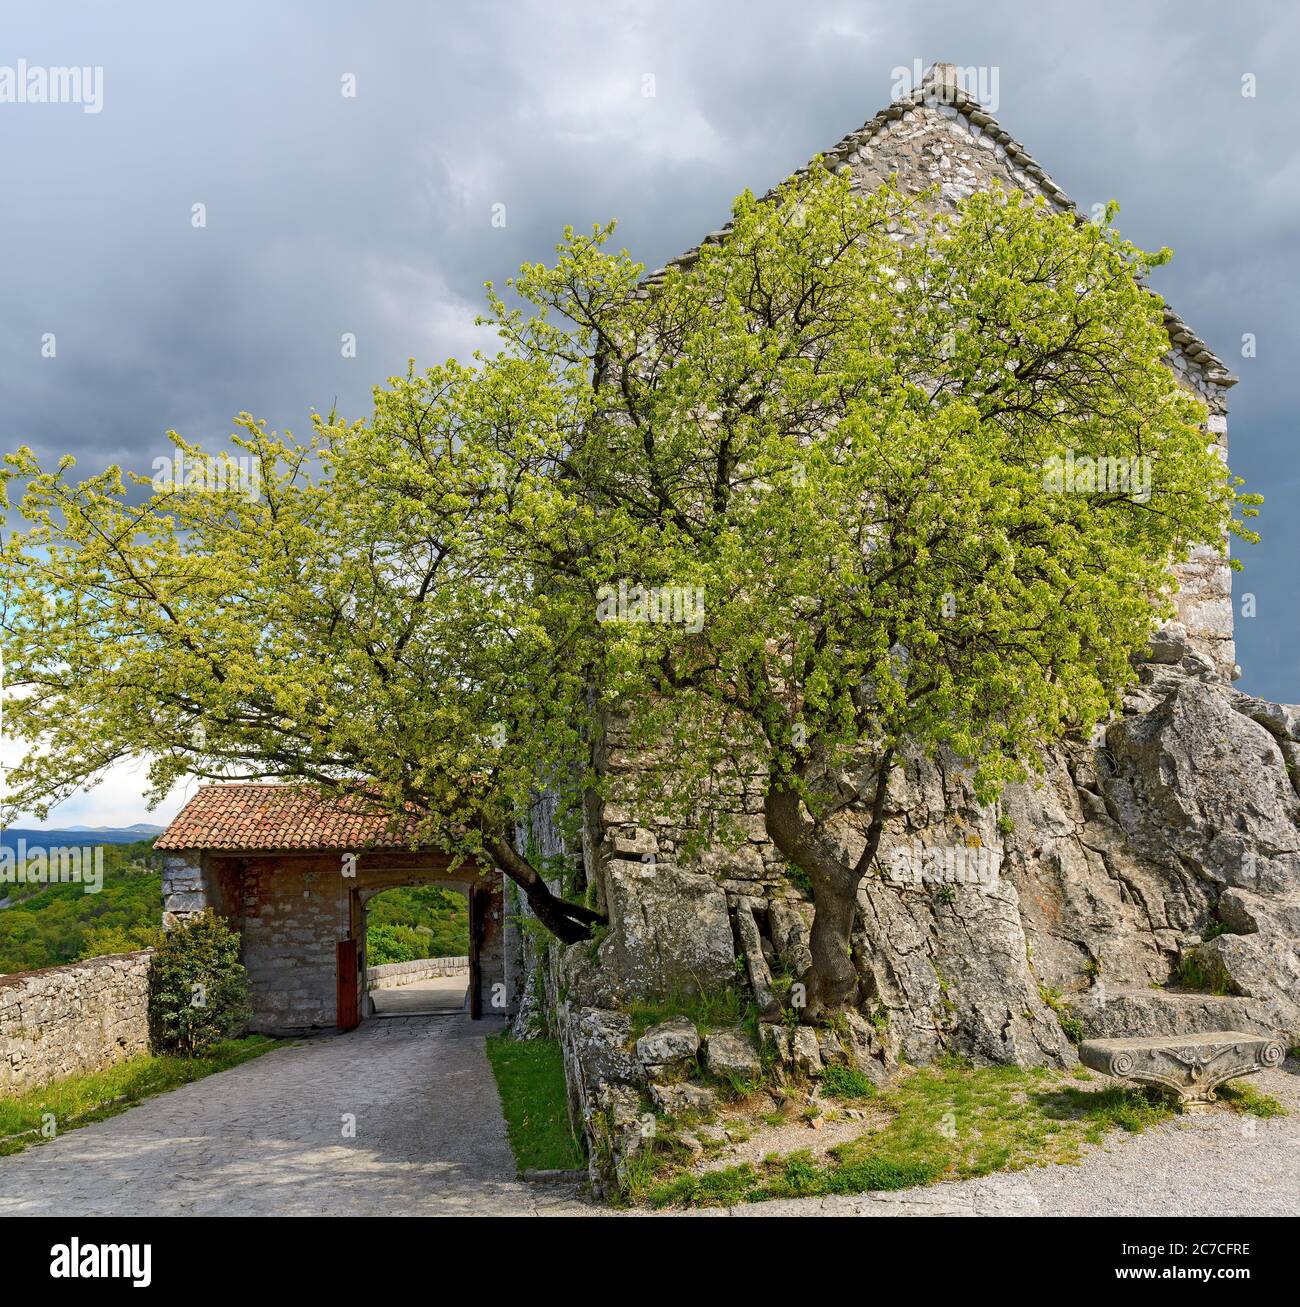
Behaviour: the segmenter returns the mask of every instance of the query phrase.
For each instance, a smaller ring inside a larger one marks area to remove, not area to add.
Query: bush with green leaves
[[[198,1056],[219,1042],[242,1033],[250,1014],[247,975],[240,959],[240,939],[237,930],[210,910],[170,932],[152,958],[149,982],[150,1035],[156,1051]]]

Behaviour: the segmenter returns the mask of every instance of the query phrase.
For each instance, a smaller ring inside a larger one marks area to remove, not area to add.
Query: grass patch
[[[557,1041],[550,1039],[514,1040],[504,1031],[486,1039],[487,1053],[497,1084],[508,1129],[508,1135],[519,1173],[529,1169],[548,1170],[569,1170],[585,1168],[585,1158],[570,1129],[567,1110],[567,1098],[561,1050]]]
[[[703,1174],[661,1175],[636,1196],[656,1207],[694,1206],[906,1188],[1041,1164],[1079,1161],[1085,1144],[1097,1143],[1113,1128],[1136,1132],[1172,1114],[1172,1108],[1156,1093],[1117,1087],[1090,1093],[1066,1081],[1060,1073],[1040,1068],[997,1067],[977,1069],[952,1058],[911,1072],[872,1099],[873,1107],[888,1115],[882,1127],[833,1148],[821,1162],[805,1151]]]
[[[736,989],[726,989],[715,993],[703,994],[678,994],[657,1000],[635,1000],[626,1008],[631,1022],[632,1038],[637,1038],[650,1028],[675,1017],[684,1016],[691,1020],[699,1031],[706,1033],[711,1030],[734,1027],[743,1023],[749,1014],[749,1007]]]
[[[70,1077],[14,1096],[0,1098],[0,1156],[43,1141],[51,1116],[57,1133],[110,1117],[149,1097],[230,1068],[270,1050],[280,1042],[259,1034],[217,1043],[206,1055],[192,1058],[173,1055],[141,1055],[100,1071]]]
[[[866,1075],[855,1067],[843,1064],[833,1064],[824,1068],[821,1080],[822,1091],[826,1096],[838,1099],[850,1100],[874,1097],[877,1089]]]
[[[1221,1087],[1217,1092],[1219,1098],[1234,1112],[1251,1115],[1264,1119],[1289,1115],[1289,1110],[1274,1096],[1263,1093],[1248,1083],[1234,1083]]]
[[[1175,979],[1176,986],[1184,990],[1224,996],[1230,993],[1229,981],[1222,967],[1205,962],[1192,953],[1180,957]]]

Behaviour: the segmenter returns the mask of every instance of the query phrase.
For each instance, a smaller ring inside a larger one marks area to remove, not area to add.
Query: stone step
[[[1277,1034],[1276,1014],[1271,1003],[1237,996],[1135,987],[1117,987],[1101,985],[1071,1001],[1071,1009],[1081,1021],[1088,1039],[1163,1036],[1194,1036],[1224,1031],[1238,1031],[1272,1037]]]

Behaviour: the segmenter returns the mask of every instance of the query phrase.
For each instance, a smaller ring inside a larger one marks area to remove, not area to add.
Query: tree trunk
[[[806,1023],[817,1023],[835,1013],[857,1005],[858,978],[851,954],[851,937],[857,910],[857,890],[862,880],[845,867],[841,874],[809,873],[814,889],[814,916],[809,943],[812,965],[806,984],[806,1005],[799,1017]]]
[[[590,939],[592,927],[606,920],[600,914],[582,905],[571,903],[556,896],[536,869],[503,838],[487,838],[484,847],[502,871],[521,889],[532,911],[542,925],[564,943],[575,943]]]
[[[893,761],[893,748],[886,748],[879,759],[871,815],[862,852],[855,864],[846,862],[836,844],[819,825],[804,815],[798,793],[786,784],[774,783],[765,797],[765,829],[784,857],[807,874],[814,889],[814,916],[809,943],[813,963],[805,980],[806,1000],[799,1017],[804,1024],[819,1024],[857,1003],[859,983],[851,952],[852,932],[856,917],[858,890],[876,854],[884,822],[885,793]]]

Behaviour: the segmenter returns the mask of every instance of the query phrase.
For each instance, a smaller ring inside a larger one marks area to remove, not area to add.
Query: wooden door
[[[482,981],[479,954],[479,944],[483,929],[483,922],[488,896],[477,886],[471,886],[468,895],[469,917],[469,981],[468,1008],[471,1019],[480,1019],[482,1015]]]
[[[338,1030],[346,1031],[354,1029],[359,1023],[359,998],[357,940],[349,938],[338,942],[336,963],[337,989],[336,1005]]]

